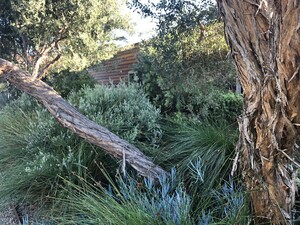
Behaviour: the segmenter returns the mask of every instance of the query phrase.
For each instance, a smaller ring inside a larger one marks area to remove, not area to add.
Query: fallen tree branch
[[[129,164],[140,174],[144,176],[156,178],[166,173],[163,169],[155,164],[137,148],[111,132],[107,129],[97,124],[89,119],[72,106],[48,85],[40,80],[34,79],[30,75],[30,74],[22,70],[12,63],[0,58],[0,78],[4,78],[18,89],[32,96],[45,106],[50,113],[54,116],[61,125],[67,128],[87,141],[100,147],[107,153],[116,158],[122,161],[124,153],[126,154],[125,160]]]

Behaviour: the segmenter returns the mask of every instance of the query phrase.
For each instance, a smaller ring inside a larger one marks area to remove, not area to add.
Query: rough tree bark
[[[103,127],[90,120],[80,113],[48,85],[40,80],[34,78],[28,73],[22,70],[13,64],[3,59],[0,59],[0,78],[8,81],[17,88],[34,97],[45,106],[48,110],[58,121],[62,125],[86,140],[87,141],[100,147],[115,158],[125,161],[129,164],[139,173],[144,176],[152,177],[156,178],[166,173],[162,168],[156,165],[146,156],[134,146],[123,140]]]
[[[300,60],[300,38],[299,34],[300,24],[300,0],[218,0],[218,6],[225,23],[225,32],[238,72],[240,81],[244,91],[244,110],[239,122],[240,138],[237,155],[241,171],[250,197],[255,224],[292,224],[293,210],[295,198],[295,179],[296,173],[295,168],[297,164],[294,160],[294,155],[298,148],[296,143],[299,137],[300,125],[300,78],[299,74]]]

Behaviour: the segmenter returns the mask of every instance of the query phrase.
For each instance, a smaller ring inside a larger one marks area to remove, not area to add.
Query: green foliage
[[[138,73],[136,79],[142,86],[154,104],[161,108],[162,112],[168,114],[176,112],[191,114],[202,120],[215,120],[226,121],[231,123],[235,121],[240,112],[242,103],[241,98],[231,93],[235,87],[235,73],[233,65],[227,57],[229,50],[226,43],[223,32],[223,24],[216,22],[215,5],[212,1],[200,1],[164,0],[160,1],[156,4],[143,4],[138,0],[133,0],[132,5],[140,10],[145,16],[149,16],[155,18],[158,24],[157,29],[158,36],[145,43],[142,47],[142,53],[136,70]]]
[[[219,224],[249,224],[250,221],[249,216],[249,209],[247,205],[247,200],[246,200],[244,191],[240,184],[236,185],[231,178],[229,181],[224,183],[221,188],[212,191],[215,201],[214,205],[216,206],[215,211],[218,218],[222,218],[222,222]]]
[[[13,18],[13,14],[11,14],[11,6],[10,2],[5,0],[1,0],[0,3],[0,44],[0,56],[7,59],[13,59],[13,55],[17,51],[17,47],[18,43],[15,40],[17,37],[16,33],[13,28],[10,24],[12,22]]]
[[[209,23],[215,21],[217,18],[217,8],[215,3],[211,0],[205,0],[201,1],[195,0],[186,1],[182,0],[163,0],[152,2],[147,2],[139,0],[129,0],[129,5],[132,9],[136,10],[141,14],[146,17],[151,17],[156,20],[158,25],[157,29],[159,35],[167,33],[173,33],[185,31],[195,27],[201,23]]]
[[[222,181],[227,178],[231,166],[229,160],[233,153],[235,135],[228,129],[216,127],[189,121],[179,116],[164,129],[164,146],[153,153],[157,155],[156,160],[170,168],[177,164],[178,176],[175,176],[172,171],[170,179],[161,178],[159,186],[155,181],[141,178],[134,179],[130,178],[123,180],[119,178],[118,185],[100,170],[97,162],[102,162],[103,166],[113,173],[117,167],[116,162],[104,155],[101,150],[85,142],[60,126],[46,110],[41,108],[37,103],[28,97],[23,96],[1,111],[0,118],[0,162],[3,166],[1,169],[0,198],[12,195],[36,201],[39,197],[45,204],[50,203],[49,195],[63,198],[70,197],[65,201],[58,198],[55,207],[61,206],[60,209],[67,209],[58,220],[63,224],[71,224],[75,221],[85,224],[174,224],[237,224],[244,219],[244,207],[245,201],[239,190],[236,194],[234,187],[221,185]],[[112,128],[119,127],[118,131],[120,135],[135,143],[142,141],[155,146],[159,143],[161,131],[158,121],[159,113],[146,99],[144,93],[134,85],[126,87],[123,83],[116,87],[109,87],[97,86],[93,88],[87,87],[81,90],[77,96],[74,92],[70,98],[73,104],[77,106],[92,119],[101,122]],[[111,191],[102,180],[108,181],[114,186]],[[83,180],[94,181],[91,185],[82,183]],[[103,184],[100,188],[96,187],[99,183]],[[184,182],[180,182],[182,176]]]
[[[77,92],[82,88],[85,86],[92,87],[92,88],[95,86],[96,82],[94,78],[85,71],[76,72],[74,71],[72,72],[68,70],[64,70],[58,73],[53,73],[45,78],[46,83],[47,83],[54,88],[54,90],[58,92],[61,96],[65,98],[72,92]]]
[[[121,13],[125,6],[125,1],[121,0],[62,0],[58,1],[54,0],[0,0],[0,36],[4,44],[0,44],[0,52],[2,52],[22,65],[27,70],[31,72],[35,69],[42,71],[44,66],[53,64],[51,61],[60,56],[60,62],[59,69],[64,68],[81,69],[100,60],[106,58],[112,54],[113,45],[112,40],[117,39],[116,33],[116,29],[123,29],[128,30],[129,27],[128,18]],[[44,63],[37,68],[41,58]]]
[[[180,112],[200,114],[199,117],[204,117],[201,111],[205,111],[210,106],[203,105],[203,110],[199,109],[199,105],[203,104],[203,100],[198,104],[199,96],[205,96],[213,89],[217,89],[223,91],[233,90],[235,86],[235,73],[233,64],[227,57],[229,50],[226,43],[223,32],[223,24],[216,22],[216,4],[209,0],[205,1],[162,0],[157,3],[149,4],[144,4],[138,0],[132,0],[132,6],[137,9],[146,16],[154,17],[157,22],[157,36],[143,45],[140,61],[136,69],[139,82],[140,82],[153,103],[159,107],[165,113]]]
[[[63,220],[62,224],[72,224],[76,223],[85,224],[128,224],[132,225],[137,224],[157,225],[161,224],[176,225],[176,224],[189,225],[193,224],[189,215],[190,209],[190,197],[186,194],[181,185],[176,183],[174,172],[170,178],[164,177],[160,177],[160,186],[152,179],[145,179],[138,181],[131,178],[124,179],[118,176],[116,185],[113,180],[109,178],[111,186],[108,189],[96,182],[95,185],[86,184],[85,189],[73,185],[73,190],[66,202],[70,209],[65,216],[58,219]]]
[[[0,83],[0,109],[4,107],[9,101],[9,92],[7,92],[7,85],[4,83]]]
[[[22,224],[25,225],[55,225],[52,222],[40,220],[36,221],[37,220],[32,221],[29,217],[27,213],[26,215],[21,218]]]
[[[202,210],[203,204],[213,204],[209,194],[211,190],[217,188],[224,180],[228,179],[231,169],[235,146],[237,139],[237,132],[235,128],[217,124],[213,125],[206,123],[200,123],[195,120],[187,119],[179,115],[177,118],[166,122],[164,128],[164,139],[165,143],[163,149],[157,153],[161,163],[167,167],[171,167],[176,165],[178,173],[184,175],[186,184],[188,187],[188,193],[193,196],[193,206],[197,213]]]
[[[36,153],[26,150],[28,143],[30,143],[26,136],[30,131],[30,123],[33,119],[31,114],[26,113],[26,107],[31,107],[32,105],[26,100],[21,103],[25,106],[24,111],[18,106],[13,105],[9,107],[5,107],[3,111],[1,111],[0,118],[1,116],[0,123],[0,156],[1,170],[0,195],[1,199],[10,196],[13,192],[16,199],[25,196],[28,198],[32,197],[30,193],[39,193],[39,196],[44,196],[47,188],[51,187],[51,183],[49,183],[47,178],[49,173],[51,170],[46,171],[42,169],[29,173],[26,172],[26,168],[28,167],[28,163],[34,160],[35,154]]]
[[[222,24],[218,23],[214,23],[207,26],[200,26],[175,36],[167,34],[161,37],[155,38],[145,45],[143,49],[143,54],[137,67],[139,81],[150,98],[152,102],[161,107],[163,112],[169,113],[178,111],[190,113],[191,108],[196,115],[200,111],[198,101],[199,97],[208,95],[211,91],[216,89],[222,92],[227,92],[234,89],[235,83],[235,74],[233,65],[230,60],[226,57],[228,50],[223,34]]]
[[[0,198],[12,195],[16,195],[22,198],[37,200],[38,198],[45,199],[45,196],[55,196],[60,192],[58,175],[78,184],[78,176],[83,177],[90,176],[101,180],[96,162],[101,162],[111,173],[115,172],[118,166],[116,161],[104,153],[104,151],[86,142],[58,124],[56,120],[44,109],[31,99],[25,95],[2,110],[0,114],[0,159],[2,176],[0,184]],[[160,129],[158,124],[159,111],[154,108],[145,97],[145,95],[134,86],[121,85],[117,87],[104,87],[98,86],[93,89],[89,87],[84,88],[77,97],[74,92],[71,98],[73,104],[80,108],[89,117],[113,130],[118,130],[118,134],[129,141],[135,143],[142,141],[156,146],[160,138]]]
[[[0,109],[2,109],[5,105],[18,98],[18,97],[23,93],[17,89],[13,86],[11,85],[7,82],[2,82],[4,83],[0,83]]]
[[[132,177],[124,178],[117,176],[117,182],[108,177],[110,184],[107,188],[98,182],[88,183],[84,180],[81,181],[85,184],[80,186],[67,182],[71,187],[69,194],[62,200],[66,210],[62,213],[58,212],[55,219],[61,224],[100,224],[161,225],[183,225],[236,224],[246,224],[247,207],[245,208],[246,202],[241,187],[234,185],[233,181],[226,183],[219,188],[211,191],[209,194],[215,201],[217,207],[213,208],[209,208],[204,204],[201,213],[196,215],[192,212],[191,201],[192,196],[188,195],[174,169],[172,169],[169,177],[160,177],[157,181],[150,178],[136,178]],[[103,174],[108,173],[102,170]]]
[[[213,89],[203,92],[201,90],[193,92],[194,96],[189,96],[189,102],[185,102],[186,111],[190,113],[199,119],[203,121],[207,120],[212,121],[218,121],[222,123],[233,124],[231,123],[236,123],[238,117],[242,111],[242,97],[232,92],[226,92],[218,91]]]
[[[82,113],[86,115],[92,120],[106,127],[116,134],[119,135],[132,143],[140,142],[147,143],[153,146],[157,145],[161,136],[161,132],[159,124],[160,111],[153,106],[147,98],[143,91],[139,89],[137,85],[132,84],[126,85],[122,83],[118,85],[105,86],[97,85],[94,89],[87,87],[70,96],[70,102],[76,106]]]

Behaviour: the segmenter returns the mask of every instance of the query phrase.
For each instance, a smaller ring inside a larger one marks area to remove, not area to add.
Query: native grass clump
[[[143,225],[198,225],[221,224],[246,224],[248,219],[246,215],[247,209],[245,199],[240,185],[235,185],[232,180],[225,183],[218,188],[209,193],[214,202],[217,207],[209,207],[204,205],[200,213],[195,215],[192,208],[192,196],[188,194],[183,182],[173,167],[169,177],[164,176],[160,177],[156,180],[149,178],[141,178],[129,176],[123,178],[119,173],[114,180],[107,176],[107,171],[100,169],[109,181],[109,185],[105,186],[94,180],[93,183],[86,183],[83,180],[84,185],[80,186],[70,183],[70,191],[68,197],[62,200],[66,206],[64,214],[53,219],[60,224],[72,224],[76,223],[83,224],[109,224],[116,225],[120,224]],[[194,173],[195,177],[200,174]]]

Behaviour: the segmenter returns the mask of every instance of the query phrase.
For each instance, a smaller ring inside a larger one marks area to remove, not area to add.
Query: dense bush
[[[70,96],[70,102],[76,106],[80,111],[94,121],[106,127],[118,135],[119,135],[132,143],[141,142],[149,144],[153,146],[157,145],[161,136],[161,131],[159,123],[160,111],[152,105],[142,90],[140,90],[138,86],[133,84],[126,85],[122,83],[117,86],[112,85],[110,86],[101,86],[99,85],[94,88],[87,87]]]
[[[166,123],[163,130],[158,123],[160,117],[159,112],[147,99],[144,93],[134,85],[127,86],[123,84],[116,87],[108,86],[85,87],[77,93],[71,93],[69,100],[84,114],[135,144],[142,142],[152,146],[152,153],[156,155],[156,160],[167,168],[177,165],[178,181],[174,186],[170,180],[161,180],[161,186],[150,180],[142,180],[138,178],[126,180],[121,180],[111,193],[105,184],[99,189],[95,189],[81,182],[86,179],[90,182],[94,180],[98,182],[109,179],[101,176],[99,164],[103,164],[105,168],[113,174],[117,167],[117,163],[111,158],[105,155],[103,151],[84,141],[60,126],[50,114],[33,100],[25,95],[4,108],[0,114],[0,159],[1,167],[0,198],[13,194],[23,198],[41,199],[45,202],[49,202],[49,196],[71,197],[59,206],[69,205],[69,210],[59,219],[63,224],[74,223],[74,219],[78,221],[94,223],[99,218],[112,224],[119,224],[125,220],[130,224],[192,224],[210,224],[215,222],[223,224],[236,224],[244,220],[244,207],[245,201],[239,190],[237,194],[233,187],[221,183],[229,177],[230,163],[236,139],[236,133],[230,129],[200,123],[196,120],[187,119],[183,116],[179,116],[174,120]],[[161,142],[162,130],[165,134]],[[110,180],[111,186],[115,182]],[[109,213],[114,209],[114,214]]]
[[[102,150],[86,142],[58,124],[54,118],[43,108],[30,98],[24,95],[20,98],[2,110],[0,114],[0,162],[2,166],[1,171],[4,176],[0,183],[0,197],[12,194],[17,194],[23,197],[32,197],[36,198],[51,195],[56,195],[58,184],[58,175],[77,183],[77,176],[83,177],[90,176],[99,179],[99,173],[97,164],[102,163],[107,169],[113,173],[117,167],[117,162],[113,159],[105,154]],[[108,87],[98,86],[93,89],[86,87],[77,95],[73,93],[71,99],[72,103],[80,109],[87,116],[114,131],[124,138],[131,142],[136,143],[140,141],[151,144],[154,146],[158,144],[161,132],[158,123],[159,115],[159,111],[152,106],[142,92],[132,85],[129,86],[121,85],[117,87]]]
[[[218,121],[222,123],[227,123],[231,124],[236,122],[239,115],[241,115],[242,109],[242,97],[232,92],[228,92],[220,91],[212,89],[212,90],[202,93],[200,91],[189,98],[190,102],[186,102],[186,111],[191,114],[203,121],[205,120],[214,121]]]
[[[197,96],[204,96],[212,90],[218,90],[222,92],[226,92],[234,90],[235,86],[235,72],[234,67],[231,61],[227,56],[229,51],[224,38],[222,25],[219,23],[214,23],[204,26],[197,26],[184,32],[184,30],[176,35],[168,33],[162,35],[146,43],[142,48],[142,53],[137,66],[137,75],[136,80],[141,83],[144,89],[150,98],[157,106],[161,107],[162,111],[167,113],[180,111],[185,112],[188,106],[195,108],[193,104],[197,104]]]
[[[55,89],[61,96],[66,98],[68,96],[70,92],[75,92],[79,91],[82,87],[86,86],[90,87],[94,87],[96,83],[95,79],[85,70],[79,72],[66,70],[64,70],[57,73],[53,73],[49,75],[45,78],[45,82],[47,83]]]

